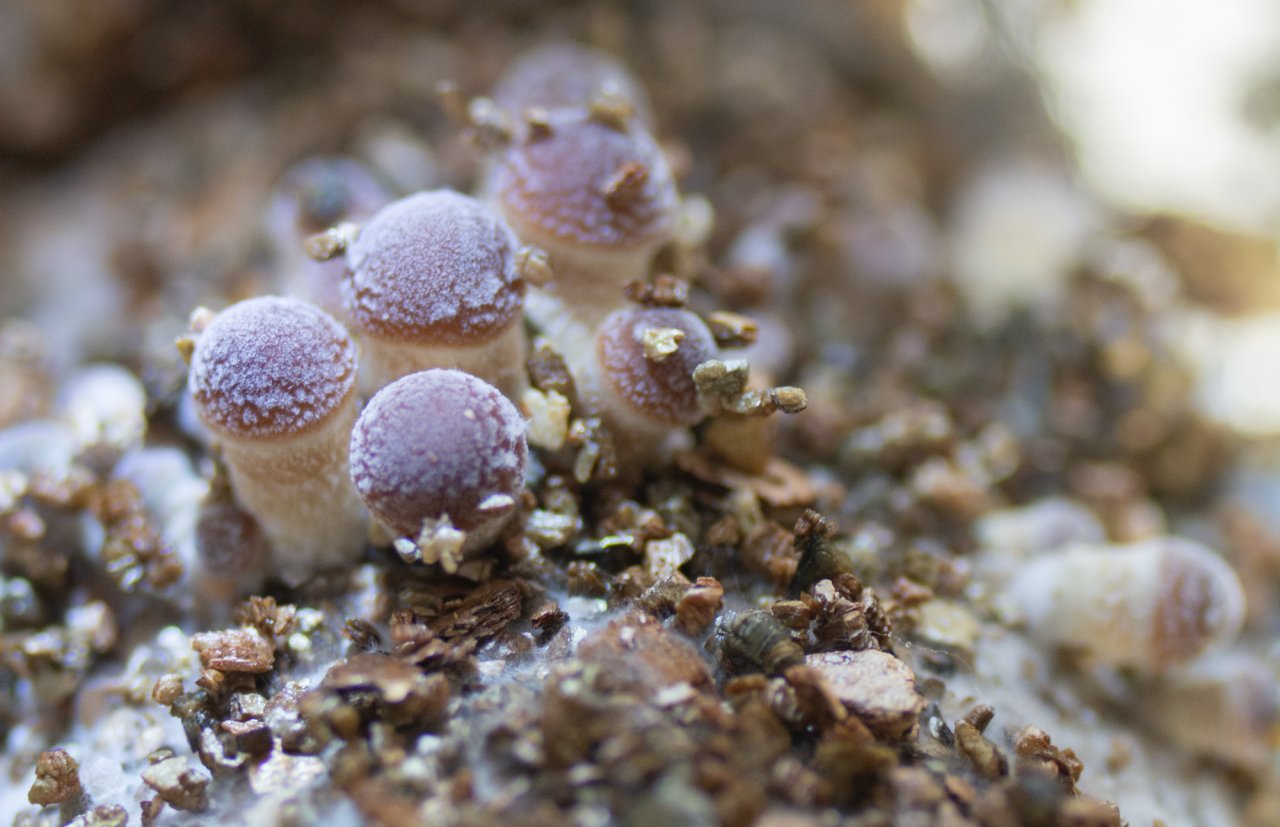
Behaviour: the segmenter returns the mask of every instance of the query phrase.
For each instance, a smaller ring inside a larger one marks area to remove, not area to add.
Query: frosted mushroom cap
[[[372,513],[393,530],[406,537],[418,534],[425,518],[438,519],[447,514],[455,527],[469,532],[490,519],[481,506],[496,494],[517,500],[523,488],[527,456],[526,423],[516,409],[496,388],[469,374],[455,370],[434,369],[408,375],[381,389],[368,403],[353,429],[350,451],[352,483]]]
[[[349,275],[342,283],[343,303],[352,322],[368,335],[407,344],[461,346],[487,344],[520,318],[524,287],[515,261],[516,239],[500,218],[479,201],[449,190],[422,192],[395,202],[378,212],[361,231],[347,253]]]
[[[219,313],[197,341],[190,368],[189,386],[201,419],[211,429],[238,438],[263,439],[289,436],[313,429],[328,419],[353,392],[356,376],[356,350],[344,328],[324,311],[299,300],[276,297],[257,297],[236,304]]]
[[[645,124],[652,123],[651,108],[646,92],[628,70],[607,54],[569,42],[553,42],[532,49],[516,59],[494,89],[492,96],[497,105],[516,116],[531,108],[554,109],[584,109],[603,95],[614,96],[630,103],[639,122]]]
[[[493,170],[492,187],[505,216],[524,240],[536,243],[539,235],[564,243],[598,248],[629,249],[661,241],[672,231],[678,198],[671,171],[658,145],[641,128],[620,129],[586,116],[560,116],[551,120],[548,134],[534,132],[509,146]]]
[[[674,426],[693,425],[702,418],[697,389],[691,374],[698,365],[716,356],[717,351],[713,336],[699,317],[688,311],[669,308],[633,308],[614,312],[602,323],[597,336],[597,358],[610,389],[637,413],[649,419]],[[673,330],[682,333],[674,352],[659,361],[647,354],[646,337]]]

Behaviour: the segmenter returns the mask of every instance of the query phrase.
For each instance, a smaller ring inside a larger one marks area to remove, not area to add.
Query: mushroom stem
[[[420,371],[435,368],[452,368],[483,377],[509,398],[518,398],[528,384],[524,366],[527,348],[525,332],[521,324],[512,324],[483,348],[417,344],[382,341],[364,348],[362,353],[360,383],[362,394],[369,396],[399,378]]]
[[[219,442],[237,500],[258,521],[271,546],[276,569],[284,582],[297,586],[315,571],[345,563],[362,547],[365,530],[365,510],[348,479],[348,443],[350,432],[357,415],[356,396],[353,390],[323,426],[292,438],[270,441],[221,436]]]
[[[546,251],[554,279],[544,287],[531,287],[526,302],[526,317],[555,340],[552,329],[562,324],[558,319],[562,313],[586,327],[594,329],[611,313],[627,305],[625,289],[629,283],[646,279],[651,261],[658,245],[647,245],[626,250],[584,248],[580,245],[560,241],[531,229],[512,225],[521,239]]]

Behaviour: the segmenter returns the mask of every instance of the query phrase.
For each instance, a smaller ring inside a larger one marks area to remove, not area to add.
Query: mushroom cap
[[[520,116],[529,108],[558,109],[585,109],[601,95],[616,96],[630,103],[639,122],[646,125],[652,122],[651,106],[646,92],[636,79],[623,65],[607,54],[569,41],[558,41],[540,45],[517,57],[494,89],[492,96],[496,104],[513,115]]]
[[[467,532],[488,521],[480,506],[492,495],[506,495],[517,501],[523,488],[527,458],[526,423],[517,410],[495,387],[465,372],[448,369],[434,369],[407,375],[381,389],[366,406],[353,429],[350,447],[350,475],[358,493],[375,516],[400,535],[417,535],[425,518],[449,517],[454,526]]]
[[[346,255],[349,273],[342,283],[343,303],[351,321],[366,335],[399,343],[432,346],[467,346],[488,343],[520,319],[524,288],[515,259],[517,241],[509,228],[488,207],[473,198],[445,189],[410,195],[383,208],[362,229]]]
[[[630,308],[613,312],[601,325],[597,337],[598,359],[608,385],[632,409],[646,418],[674,426],[693,425],[702,418],[697,389],[692,377],[694,368],[717,355],[717,350],[713,336],[700,318],[689,311],[671,308]],[[645,338],[646,330],[676,329],[684,334],[675,351],[660,362],[646,355]]]
[[[272,230],[281,236],[280,241],[296,246],[298,238],[321,232],[343,221],[359,221],[369,216],[392,198],[388,189],[369,169],[355,160],[339,157],[317,156],[302,160],[287,170],[275,187],[271,208]]]
[[[552,119],[547,134],[535,131],[508,146],[493,170],[492,187],[505,217],[525,240],[537,244],[539,236],[568,244],[599,248],[628,249],[662,241],[673,229],[678,198],[672,173],[657,143],[640,128],[618,128],[584,114],[565,114]]]
[[[345,329],[327,313],[300,300],[277,297],[258,297],[240,302],[219,313],[198,339],[191,361],[189,384],[200,418],[211,429],[238,438],[261,439],[294,436],[323,424],[353,393],[356,376],[356,350]]]
[[[245,581],[260,578],[270,558],[270,545],[260,526],[254,518],[234,503],[215,501],[204,503],[200,511],[195,530],[197,554],[203,566],[214,576]]]
[[[1153,548],[1152,554],[1160,554],[1153,636],[1150,646],[1159,662],[1173,663],[1187,661],[1207,648],[1235,639],[1243,623],[1245,600],[1239,579],[1226,561],[1208,549],[1191,541],[1170,537],[1147,541],[1145,545]],[[1135,548],[1143,548],[1145,544],[1136,544]]]

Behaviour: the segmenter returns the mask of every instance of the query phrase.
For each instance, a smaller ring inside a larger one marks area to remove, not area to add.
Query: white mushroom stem
[[[362,393],[371,395],[400,377],[431,368],[452,368],[483,377],[510,398],[517,399],[527,386],[525,364],[527,345],[523,326],[517,323],[510,326],[492,341],[479,347],[437,345],[433,346],[386,340],[369,335],[363,337],[360,382]]]
[[[271,545],[275,566],[284,582],[297,586],[316,570],[348,563],[354,551],[363,547],[366,512],[348,477],[348,439],[357,414],[356,397],[353,392],[324,424],[300,434],[263,439],[243,438],[220,434],[218,440],[237,500],[258,522]]]
[[[612,312],[626,306],[625,288],[629,282],[646,280],[651,261],[658,245],[648,244],[629,249],[593,248],[574,243],[567,243],[539,233],[534,229],[525,229],[522,240],[545,250],[554,279],[543,288],[530,288],[525,315],[554,339],[554,329],[558,324],[554,314],[565,311],[574,321],[593,329]],[[543,300],[535,302],[533,296],[540,296]]]

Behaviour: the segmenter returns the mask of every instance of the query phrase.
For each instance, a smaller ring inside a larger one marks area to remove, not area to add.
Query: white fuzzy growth
[[[141,383],[131,372],[119,366],[103,364],[84,368],[70,378],[60,391],[60,406],[73,436],[79,446],[103,444],[122,450],[141,443],[146,430],[146,395]]]
[[[162,447],[144,449],[126,454],[116,465],[112,476],[128,480],[138,488],[147,510],[158,522],[164,542],[178,552],[184,564],[189,566],[195,563],[195,534],[201,503],[208,491],[208,483],[196,472],[187,456],[177,448]]]

